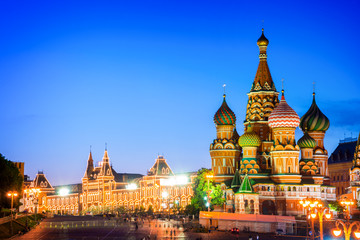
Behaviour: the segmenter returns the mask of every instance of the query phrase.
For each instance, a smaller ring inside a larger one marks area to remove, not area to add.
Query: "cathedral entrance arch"
[[[267,200],[262,203],[262,214],[267,215],[276,215],[276,209],[274,201],[270,200]]]

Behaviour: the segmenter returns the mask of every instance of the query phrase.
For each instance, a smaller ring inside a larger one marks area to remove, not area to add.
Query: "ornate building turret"
[[[240,153],[241,155],[240,147],[237,142],[238,135],[235,129],[236,123],[236,117],[234,113],[228,106],[226,102],[226,95],[224,94],[223,102],[221,106],[216,113],[214,117],[214,121],[216,126],[217,137],[210,146],[210,153],[212,161],[212,169],[214,173],[215,177],[215,181],[223,181],[227,179],[231,179],[239,165]]]
[[[298,144],[301,150],[300,171],[301,175],[312,175],[312,176],[316,175],[316,174],[318,170],[317,164],[313,158],[313,152],[315,145],[316,147],[316,142],[305,130],[304,136],[299,139]]]
[[[353,159],[353,164],[350,170],[350,185],[353,186],[358,186],[360,190],[360,132],[359,135],[356,146]],[[360,199],[360,198],[358,199],[359,201]]]
[[[87,166],[84,176],[84,178],[89,178],[94,170],[94,167],[92,155],[91,151],[90,151],[88,159]]]
[[[99,174],[99,178],[101,176],[106,176],[111,177],[109,176],[113,177],[112,169],[110,165],[109,159],[107,151],[107,149],[105,149],[105,150],[102,163],[101,164],[101,169]]]
[[[240,137],[239,140],[239,144],[242,148],[243,156],[241,160],[241,164],[240,168],[241,174],[256,174],[259,172],[260,168],[257,161],[257,149],[261,144],[261,140],[259,136],[254,132],[253,133],[252,127],[248,124],[247,132]]]
[[[317,164],[319,169],[318,174],[324,176],[329,176],[328,169],[328,162],[327,164],[328,155],[327,151],[324,146],[324,139],[325,133],[328,129],[330,125],[329,119],[324,115],[318,107],[315,100],[315,91],[313,94],[313,99],[312,104],[310,108],[301,118],[300,124],[300,128],[304,133],[306,129],[308,133],[316,142],[316,145],[314,149],[314,159]]]
[[[270,169],[270,157],[269,150],[272,144],[269,140],[270,136],[270,129],[268,125],[268,118],[273,110],[279,104],[278,95],[279,94],[276,90],[275,85],[272,79],[267,62],[267,47],[270,41],[264,36],[264,31],[262,28],[262,34],[257,42],[260,51],[259,58],[259,63],[255,77],[250,91],[248,94],[248,101],[247,105],[246,118],[244,122],[246,132],[247,125],[251,123],[254,132],[259,136],[262,141],[261,145],[258,149],[261,168],[264,169]]]
[[[299,175],[299,147],[296,143],[295,138],[295,130],[299,125],[300,120],[297,114],[287,103],[284,96],[284,90],[282,90],[282,95],[280,103],[274,110],[269,117],[269,125],[273,132],[273,146],[271,147],[272,167],[272,172],[271,179],[279,183],[301,183],[301,175]]]

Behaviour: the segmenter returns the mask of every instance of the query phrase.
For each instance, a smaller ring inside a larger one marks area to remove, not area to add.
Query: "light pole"
[[[214,176],[212,174],[208,174],[205,176],[207,180],[207,204],[206,204],[208,209],[208,213],[210,210],[210,188],[209,183],[210,185],[210,179],[213,179]]]
[[[17,192],[10,192],[7,194],[9,198],[10,196],[11,198],[11,217],[13,214],[13,201],[14,197],[17,197],[18,196]]]
[[[13,222],[12,224],[13,218],[13,201],[14,197],[17,197],[18,196],[17,192],[10,192],[7,194],[9,198],[10,196],[11,198],[11,215],[10,226],[10,230],[12,236],[13,233]]]
[[[330,210],[328,208],[324,207],[324,204],[319,200],[312,198],[305,198],[307,199],[300,200],[300,204],[305,208],[303,209],[307,209],[307,220],[311,218],[311,229],[312,233],[311,235],[313,240],[315,239],[314,225],[314,221],[317,216],[319,217],[320,233],[320,240],[323,240],[323,222],[324,214],[327,219],[331,218]],[[328,211],[328,213],[325,212]]]
[[[345,199],[341,200],[340,204],[345,207],[345,221],[339,220],[341,219],[336,220],[336,229],[333,229],[333,232],[334,236],[339,237],[342,233],[341,229],[339,227],[341,225],[344,231],[345,240],[350,240],[351,235],[353,226],[357,226],[356,231],[354,231],[355,238],[359,239],[360,238],[360,234],[359,227],[360,229],[360,224],[358,221],[350,222],[350,206],[355,205],[354,201],[350,199],[344,198]]]

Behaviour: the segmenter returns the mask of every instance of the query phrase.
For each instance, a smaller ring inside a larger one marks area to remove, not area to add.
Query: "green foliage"
[[[123,206],[121,206],[116,209],[116,210],[119,214],[123,214],[127,213],[127,209]]]
[[[216,185],[212,179],[206,179],[206,175],[213,175],[212,171],[208,169],[203,168],[197,171],[197,176],[194,180],[193,186],[193,192],[194,194],[191,200],[191,204],[187,206],[185,210],[186,214],[194,215],[198,215],[199,211],[203,211],[207,209],[206,205],[207,192],[210,191],[210,200],[211,206],[216,205],[222,206],[225,200],[223,197],[223,192],[221,189],[220,185]]]
[[[330,201],[329,203],[328,201],[328,205],[330,209],[330,210],[335,211],[339,213],[343,213],[344,209],[344,207],[340,205],[341,204],[337,201]]]
[[[1,154],[0,155],[0,209],[4,207],[10,208],[10,200],[7,196],[7,192],[12,191],[16,191],[19,195],[20,197],[22,190],[23,178],[18,169],[13,162],[12,162],[8,160]],[[19,198],[14,198],[14,207],[18,206],[18,204]]]

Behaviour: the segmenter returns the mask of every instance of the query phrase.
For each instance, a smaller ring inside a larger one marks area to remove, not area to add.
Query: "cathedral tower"
[[[328,170],[328,162],[327,164],[328,156],[327,151],[324,146],[324,139],[325,133],[328,129],[330,125],[329,119],[324,115],[318,107],[315,100],[315,91],[313,94],[313,99],[312,104],[310,108],[301,118],[300,124],[300,128],[303,132],[307,131],[310,136],[316,141],[316,145],[314,149],[314,159],[317,164],[319,169],[318,174],[328,178],[329,175]]]
[[[214,117],[214,121],[216,126],[217,137],[210,146],[210,153],[212,161],[212,169],[214,173],[216,181],[222,181],[227,179],[231,179],[235,173],[235,171],[239,166],[239,161],[241,152],[240,147],[237,142],[239,136],[237,133],[235,128],[236,124],[236,117],[234,113],[228,106],[226,102],[226,95],[224,94],[223,98],[223,102],[221,106],[216,113]]]
[[[84,176],[84,178],[90,178],[92,173],[94,169],[94,167],[92,155],[91,151],[90,151],[88,159],[87,166]]]
[[[257,149],[261,144],[261,140],[259,136],[252,130],[252,126],[248,125],[246,133],[242,135],[239,139],[239,144],[242,148],[243,156],[242,156],[240,168],[241,174],[255,174],[259,173],[260,168],[258,164],[257,155]]]
[[[300,120],[297,114],[287,103],[284,96],[284,90],[282,90],[282,96],[279,104],[269,116],[269,125],[273,132],[273,146],[271,147],[272,169],[272,175],[270,176],[272,180],[278,183],[301,183],[301,176],[299,170],[299,147],[296,143],[295,138],[295,130],[299,125]]]
[[[300,171],[301,175],[310,175],[314,176],[317,173],[318,169],[317,164],[313,158],[313,152],[315,145],[316,147],[316,142],[305,130],[304,136],[299,139],[298,144],[301,150]]]
[[[254,132],[259,136],[262,141],[261,145],[258,149],[260,161],[260,167],[263,169],[270,169],[269,163],[270,159],[269,150],[272,144],[270,140],[270,129],[268,125],[268,119],[271,113],[278,104],[279,103],[278,96],[279,93],[277,92],[273,81],[270,72],[267,62],[267,47],[270,41],[264,36],[264,31],[262,28],[262,34],[257,42],[260,51],[259,58],[259,63],[255,77],[250,91],[248,94],[248,101],[247,105],[246,118],[244,122],[245,128],[245,132],[248,125],[251,123]]]

